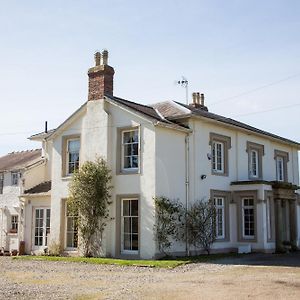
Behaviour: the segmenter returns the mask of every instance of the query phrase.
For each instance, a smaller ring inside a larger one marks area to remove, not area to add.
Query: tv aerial
[[[188,82],[187,77],[186,79],[183,75],[182,78],[183,79],[176,81],[176,84],[181,86],[181,87],[185,88],[186,92],[186,103],[188,106]]]

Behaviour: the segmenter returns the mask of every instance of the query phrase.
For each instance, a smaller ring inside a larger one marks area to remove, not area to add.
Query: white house
[[[24,228],[22,220],[23,212],[22,206],[18,197],[26,190],[36,185],[43,177],[45,166],[45,162],[41,155],[41,149],[36,150],[33,150],[10,153],[0,158],[0,248],[2,252],[5,251],[9,252],[19,249],[19,241],[23,241],[23,230]]]
[[[214,199],[218,211],[217,240],[212,247],[216,251],[233,251],[246,244],[253,251],[273,251],[281,248],[283,241],[289,241],[296,246],[300,246],[300,208],[298,196],[295,191],[299,183],[298,158],[299,143],[275,135],[227,118],[209,112],[204,103],[204,95],[197,93],[193,93],[193,102],[189,105],[168,101],[149,106],[136,103],[113,96],[113,83],[114,69],[108,65],[108,52],[104,51],[95,55],[95,66],[88,70],[89,86],[88,100],[62,124],[52,131],[31,136],[30,140],[41,141],[48,168],[48,179],[46,175],[43,184],[26,192],[21,198],[25,206],[24,221],[26,225],[24,237],[27,251],[42,251],[49,243],[49,238],[67,252],[77,251],[78,243],[78,234],[74,224],[74,217],[66,210],[66,199],[68,195],[68,185],[76,168],[85,161],[94,160],[98,156],[104,157],[107,161],[113,176],[112,204],[110,208],[111,219],[105,230],[103,250],[105,256],[152,258],[158,255],[158,248],[154,239],[153,226],[155,222],[155,210],[153,196],[163,196],[178,199],[188,206],[198,199]],[[171,249],[174,254],[185,254],[186,246],[175,243]]]

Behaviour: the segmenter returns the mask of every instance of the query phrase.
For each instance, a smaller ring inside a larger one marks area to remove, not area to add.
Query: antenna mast
[[[188,106],[188,80],[183,76],[182,75],[182,80],[177,81],[177,84],[185,88],[186,92],[186,103]]]

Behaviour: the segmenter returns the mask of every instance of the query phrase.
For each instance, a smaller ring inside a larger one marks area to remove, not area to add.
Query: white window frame
[[[225,198],[223,197],[214,197],[214,204],[216,211],[216,218],[215,222],[216,229],[215,227],[216,233],[216,239],[224,239],[225,237]],[[218,219],[219,211],[221,211],[222,219],[222,235],[218,235],[219,229],[219,224]],[[222,204],[218,204],[219,200],[221,200]]]
[[[71,139],[67,139],[66,144],[66,172],[67,176],[71,176],[74,172],[70,172],[69,165],[70,165],[69,152],[70,154],[69,147],[69,142],[76,141],[78,141],[79,143],[79,149],[78,153],[79,159],[80,161],[80,147],[81,147],[80,143],[80,138],[69,138]],[[78,164],[78,169],[79,167],[79,162]],[[76,168],[73,169],[76,170]]]
[[[68,210],[68,206],[66,202],[65,212],[66,210],[65,221],[65,249],[68,251],[77,251],[78,249],[78,227],[76,231],[73,227],[73,230],[68,231],[68,221],[69,219],[73,219],[78,218],[78,215],[73,215],[69,214]],[[77,247],[71,247],[67,245],[67,239],[68,233],[69,233],[73,234],[73,238],[74,240],[74,235],[77,234]]]
[[[215,141],[213,141],[212,146],[212,169],[214,173],[224,173],[225,167],[225,163],[224,150],[225,146],[223,142]],[[220,146],[221,150],[221,155],[218,155],[218,146]],[[218,160],[220,159],[221,163],[220,164],[221,168],[219,168]]]
[[[132,128],[134,129],[130,129],[122,130],[121,135],[121,170],[125,171],[138,171],[140,166],[140,132],[139,128]],[[125,145],[129,145],[127,144],[137,144],[138,149],[138,153],[137,155],[133,155],[129,156],[132,157],[137,156],[138,166],[136,167],[131,167],[127,168],[123,165],[125,165],[125,149],[124,151]],[[138,137],[138,141],[133,143],[124,143],[124,133],[128,133],[126,132],[137,132]]]
[[[33,248],[36,249],[44,248],[48,246],[48,236],[50,233],[51,229],[50,225],[51,215],[51,209],[48,207],[34,207],[33,229]],[[43,232],[42,237],[42,245],[36,245],[35,240],[36,237],[40,237],[40,235],[35,236],[37,235],[35,233],[36,228],[42,228]],[[42,226],[36,226],[36,216],[37,210],[42,211],[43,211]],[[49,226],[47,226],[47,211],[50,211]],[[47,231],[49,231],[48,233],[47,235]]]
[[[11,185],[14,186],[18,186],[19,182],[20,173],[18,172],[11,172]]]
[[[18,233],[19,225],[19,216],[17,215],[11,215],[11,230],[13,231],[17,231],[15,232],[13,233]]]
[[[258,150],[254,149],[251,149],[250,152],[250,176],[253,178],[259,178],[259,154]],[[254,157],[253,155],[254,153]],[[254,160],[255,158],[255,162]]]
[[[284,158],[281,156],[277,156],[276,159],[276,177],[277,181],[283,182],[285,180],[284,176],[285,178],[284,169]]]
[[[123,202],[126,201],[137,201],[138,203],[138,216],[124,216],[126,217],[133,218],[137,218],[138,220],[138,225],[139,223],[139,206],[140,204],[138,198],[122,198],[121,201],[121,253],[124,254],[138,254],[139,252],[140,245],[139,244],[139,234],[140,236],[139,228],[139,224],[138,227],[138,250],[132,250],[124,249],[124,224],[123,207]],[[132,233],[132,229],[131,227],[131,231]]]
[[[243,239],[250,239],[250,240],[255,238],[255,203],[254,198],[250,197],[244,197],[246,198],[242,198],[242,235]],[[246,235],[245,232],[245,209],[252,209],[253,211],[253,228],[254,234],[252,235]],[[245,205],[245,200],[251,200],[253,201],[253,205]]]

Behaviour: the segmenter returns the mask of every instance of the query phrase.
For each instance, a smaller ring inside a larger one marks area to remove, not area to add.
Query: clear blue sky
[[[49,127],[56,127],[62,122],[87,99],[87,69],[93,65],[93,53],[104,48],[109,50],[109,62],[115,69],[115,95],[147,104],[169,99],[185,102],[184,89],[173,84],[183,74],[189,81],[190,94],[194,91],[205,92],[207,105],[210,111],[234,118],[252,125],[300,142],[300,123],[299,119],[300,105],[281,109],[276,108],[300,103],[300,1],[260,1],[256,0],[200,1],[143,1],[67,1],[8,1],[0,0],[0,98],[1,102],[0,129],[0,155],[16,150],[35,148],[40,145],[26,140],[29,135],[43,130],[45,120],[49,121]],[[254,113],[271,109],[276,110],[263,113]]]

